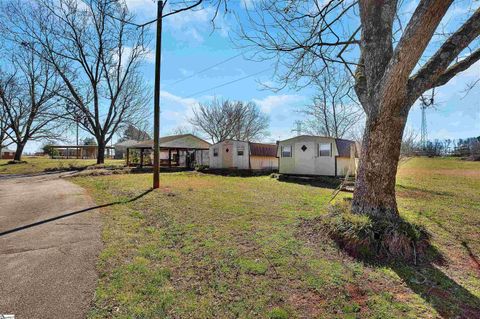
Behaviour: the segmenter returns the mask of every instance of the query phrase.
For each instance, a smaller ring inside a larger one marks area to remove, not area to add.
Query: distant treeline
[[[472,160],[480,160],[480,136],[476,137],[472,137],[463,139],[436,139],[427,141],[424,145],[418,142],[406,140],[404,140],[402,147],[402,155],[407,156],[428,156],[432,157],[437,156],[454,156],[461,157]]]

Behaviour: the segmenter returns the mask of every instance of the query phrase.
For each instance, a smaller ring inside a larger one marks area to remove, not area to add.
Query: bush
[[[323,220],[322,225],[327,234],[352,256],[364,258],[397,259],[416,262],[418,256],[426,254],[430,237],[427,231],[421,226],[411,224],[401,219],[395,220],[381,219],[383,220],[374,220],[366,215],[360,215],[352,213],[350,203],[345,202],[343,203],[330,206],[329,213]]]
[[[200,171],[200,172],[205,170],[209,168],[209,166],[207,165],[196,164],[194,168],[196,171]]]
[[[276,308],[271,309],[268,315],[268,318],[273,319],[285,319],[289,318],[289,315],[287,311],[279,307],[274,307]]]
[[[55,148],[52,147],[52,145],[46,145],[44,146],[43,147],[43,152],[51,157],[59,156],[59,151]]]

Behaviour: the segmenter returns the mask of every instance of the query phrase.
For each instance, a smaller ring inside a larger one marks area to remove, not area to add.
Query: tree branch
[[[449,68],[448,67],[461,52],[476,38],[480,35],[480,8],[478,8],[472,16],[453,34],[445,42],[441,47],[417,73],[409,81],[409,100],[413,102],[424,92],[433,87],[442,85],[446,83],[456,74],[463,71],[479,59],[479,55],[478,50],[473,53],[467,58],[455,64]]]
[[[376,90],[376,97],[381,104],[388,104],[402,95],[406,96],[407,92],[407,86],[405,85],[410,75],[427,46],[440,22],[450,6],[453,0],[421,0],[411,18],[392,56],[381,80],[380,81]]]

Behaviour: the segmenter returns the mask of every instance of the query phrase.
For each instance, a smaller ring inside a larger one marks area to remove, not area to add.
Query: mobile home
[[[273,144],[255,143],[245,141],[231,140],[225,140],[210,146],[209,152],[210,168],[217,169],[230,169],[253,170],[264,170],[273,171],[278,169],[278,159],[276,153],[277,146]]]
[[[277,156],[279,157],[279,173],[293,175],[318,176],[345,176],[347,172],[351,175],[355,175],[358,164],[359,145],[354,141],[329,137],[305,135],[302,135],[278,142]]]

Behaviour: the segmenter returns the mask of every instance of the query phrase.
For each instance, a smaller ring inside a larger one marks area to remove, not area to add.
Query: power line
[[[221,65],[234,59],[242,55],[243,53],[243,52],[228,58],[215,64],[205,68],[197,72],[176,81],[168,85],[165,86],[170,87],[189,79],[197,75],[205,72],[217,66]]]
[[[184,98],[190,98],[203,93],[222,87],[227,85],[232,84],[237,82],[254,76],[264,72],[270,70],[270,68],[268,68],[258,72],[242,77],[238,79],[227,82],[208,89],[202,90],[187,96]]]

